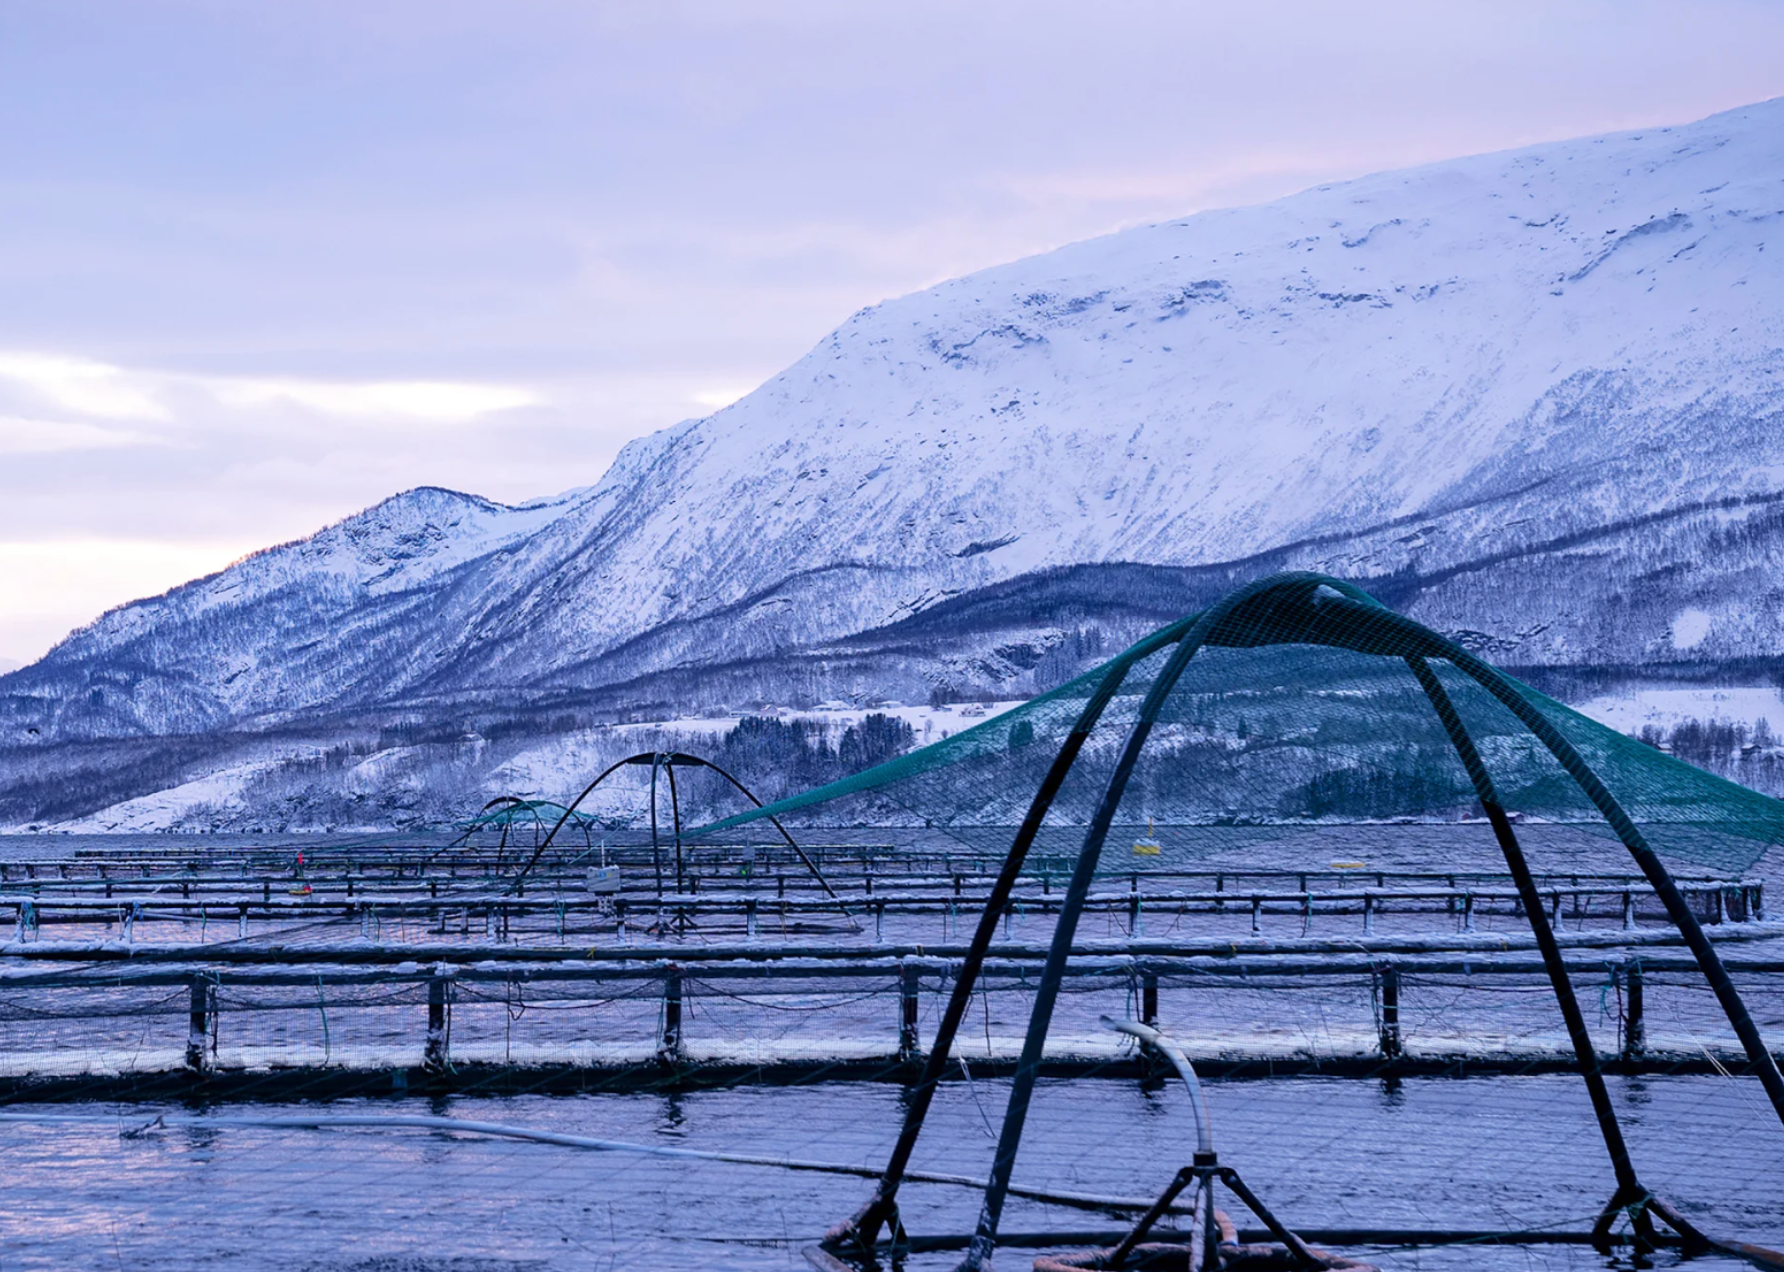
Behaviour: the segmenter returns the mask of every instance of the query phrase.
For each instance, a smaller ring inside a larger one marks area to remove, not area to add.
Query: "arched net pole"
[[[681,823],[673,757],[669,757],[664,765],[671,797],[673,842],[675,858],[675,869],[676,889],[678,896],[683,892],[684,868],[681,837]]]
[[[1710,982],[1780,1115],[1784,1119],[1784,1082],[1713,947],[1665,869],[1620,805],[1565,737],[1495,669],[1432,631],[1379,605],[1353,586],[1315,574],[1299,573],[1259,581],[1230,594],[1195,622],[1149,692],[1088,831],[1061,912],[1031,1015],[977,1229],[957,1272],[981,1272],[991,1255],[1064,966],[1100,854],[1127,783],[1168,696],[1191,659],[1203,645],[1245,648],[1287,643],[1323,644],[1384,656],[1428,655],[1445,659],[1490,691],[1541,741],[1612,826],[1659,895]],[[1672,1224],[1676,1212],[1657,1201],[1653,1208]],[[1622,1141],[1613,1117],[1607,1146]],[[1692,1228],[1683,1222],[1674,1225],[1684,1234]]]
[[[855,1214],[825,1233],[823,1247],[864,1260],[871,1258],[879,1229],[896,1217],[896,1196],[951,1053],[951,1048],[968,1008],[1000,917],[1018,879],[1039,828],[1089,736],[1135,664],[1181,638],[1194,619],[1181,620],[1125,652],[1110,665],[1059,748],[1016,833],[955,978],[953,989],[920,1076],[908,1091],[902,1128],[885,1170],[868,1201]]]
[[[425,860],[430,864],[445,854],[466,845],[475,833],[491,824],[487,819],[492,810],[502,806],[505,815],[501,823],[501,832],[498,844],[497,859],[498,865],[502,860],[506,847],[514,809],[523,808],[532,813],[536,822],[541,821],[529,801],[513,795],[502,795],[489,800],[469,822],[461,834],[428,856]]]
[[[1630,1206],[1638,1235],[1647,1237],[1650,1227],[1647,1204],[1650,1196],[1637,1177],[1591,1038],[1526,858],[1517,839],[1484,762],[1440,680],[1421,656],[1409,654],[1405,660],[1425,693],[1456,750],[1495,833],[1536,940],[1570,1038],[1616,1178],[1616,1188],[1594,1226],[1594,1237],[1607,1250],[1609,1231],[1621,1207]],[[1683,1237],[1701,1237],[1694,1229],[1680,1231]]]
[[[1288,579],[1267,579],[1234,591],[1200,616],[1186,631],[1147,695],[1089,827],[1064,900],[1034,1000],[1023,1048],[1012,1082],[1010,1096],[977,1227],[957,1272],[983,1272],[995,1248],[996,1236],[1056,1000],[1077,925],[1114,815],[1147,739],[1169,695],[1191,659],[1217,629],[1257,601],[1268,607],[1272,590],[1297,587],[1310,592],[1319,582],[1309,576]],[[1257,615],[1267,626],[1269,617]]]
[[[1412,653],[1441,657],[1472,678],[1503,704],[1540,740],[1604,817],[1640,867],[1687,944],[1718,999],[1780,1119],[1784,1123],[1784,1079],[1714,947],[1667,870],[1623,808],[1572,744],[1502,673],[1461,647],[1401,615],[1379,607],[1367,607],[1345,598],[1320,607],[1343,619],[1358,634],[1371,627],[1403,656]],[[1379,646],[1367,652],[1384,652]]]
[[[651,770],[649,792],[651,843],[659,907],[663,894],[663,875],[660,849],[657,802],[657,776],[661,761],[661,754],[653,754],[651,758]]]
[[[733,775],[712,761],[680,752],[666,753],[638,753],[611,764],[594,778],[565,809],[517,876],[510,889],[515,888],[522,883],[561,830],[583,801],[610,776],[623,767],[651,762],[653,768],[652,795],[653,845],[655,841],[655,768],[658,763],[708,768],[717,773],[757,808],[764,808],[762,801]],[[810,857],[794,839],[779,820],[771,814],[767,819],[831,898],[841,903],[841,899]],[[485,806],[485,810],[499,802],[526,803],[514,797],[503,796]],[[658,865],[658,889],[660,894],[663,881]],[[679,840],[679,815],[677,811],[677,835]]]
[[[815,862],[794,839],[777,817],[771,814],[766,817],[786,843],[798,857],[831,899],[836,900],[845,917],[852,917],[839,895],[829,883]],[[758,809],[764,808],[761,800],[734,776],[712,761],[677,754],[676,758],[682,762],[692,761],[719,774]]]
[[[533,854],[511,885],[511,889],[518,889],[557,834],[583,801],[608,777],[620,768],[635,761],[638,757],[628,757],[613,764],[599,773],[565,809],[543,840],[537,845]]]

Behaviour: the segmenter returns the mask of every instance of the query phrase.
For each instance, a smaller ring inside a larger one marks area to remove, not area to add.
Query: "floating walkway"
[[[0,1099],[326,1096],[460,1090],[498,1092],[682,1088],[757,1082],[912,1081],[972,946],[963,938],[995,900],[989,857],[832,843],[807,847],[816,870],[783,846],[710,849],[685,862],[679,892],[655,890],[657,857],[641,847],[552,849],[531,863],[518,851],[308,850],[84,854],[2,862],[0,867]],[[1208,1076],[1478,1074],[1564,1071],[1574,1063],[1516,887],[1502,872],[1190,869],[1151,865],[1097,876],[1041,1062],[1049,1075],[1157,1078],[1157,1058],[1097,1025],[1103,1012],[1171,1025],[1174,1038]],[[1645,879],[1631,873],[1540,875],[1537,892],[1582,996],[1601,1004],[1593,1028],[1615,1071],[1744,1073],[1747,1063]],[[1058,863],[1038,856],[1002,900],[973,1010],[944,1080],[965,1082],[1015,1071],[1025,1022],[1065,889]],[[1764,880],[1702,873],[1679,885],[1756,999],[1783,995],[1784,925],[1767,920]]]
[[[434,1090],[516,1091],[655,1088],[846,1079],[908,1081],[925,1056],[926,1027],[957,976],[964,945],[888,945],[871,952],[836,944],[659,942],[588,949],[506,943],[425,942],[394,947],[350,939],[322,943],[137,944],[39,940],[0,946],[0,1090],[9,1099],[377,1093]],[[1093,1023],[1099,1011],[1130,1010],[1142,1022],[1170,1020],[1176,1041],[1209,1076],[1478,1074],[1567,1071],[1574,1057],[1544,991],[1544,965],[1530,936],[1458,933],[1417,937],[1081,941],[1066,967],[1065,1002],[1043,1058],[1049,1075],[1154,1076],[1155,1064]],[[1608,930],[1561,933],[1567,972],[1604,1005],[1596,1023],[1611,1070],[1625,1072],[1744,1072],[1745,1058],[1735,1039],[1718,1030],[1689,955],[1671,932]],[[959,1080],[1012,1072],[1022,1043],[1018,1025],[1047,951],[1042,944],[992,945],[980,977],[984,1024],[957,1044]],[[1714,928],[1729,968],[1763,1002],[1784,986],[1784,925],[1754,920]]]

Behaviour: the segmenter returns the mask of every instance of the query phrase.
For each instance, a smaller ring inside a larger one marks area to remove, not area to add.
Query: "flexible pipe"
[[[1195,1072],[1188,1058],[1175,1042],[1157,1030],[1143,1024],[1129,1020],[1118,1020],[1104,1014],[1100,1019],[1105,1026],[1133,1037],[1157,1049],[1169,1059],[1186,1085],[1196,1120],[1199,1152],[1214,1153],[1210,1112]]]

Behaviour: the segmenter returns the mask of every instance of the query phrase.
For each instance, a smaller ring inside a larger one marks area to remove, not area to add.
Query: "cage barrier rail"
[[[90,940],[23,939],[0,943],[0,960],[125,963],[192,962],[231,964],[317,962],[346,958],[365,963],[523,961],[675,959],[696,956],[704,960],[733,959],[762,963],[790,959],[831,960],[929,955],[970,960],[976,952],[1015,958],[1046,958],[1049,946],[1010,940],[966,945],[948,942],[889,941],[866,947],[829,942],[747,941],[741,944],[627,943],[587,945],[449,941],[388,943],[335,936],[323,943],[305,943],[309,932],[300,931],[283,940],[276,931],[262,939],[137,943],[125,938]],[[1344,936],[1133,937],[1126,935],[1076,940],[1064,950],[1067,958],[1120,952],[1138,956],[1204,954],[1234,956],[1259,953],[1505,951],[1540,948],[1534,936],[1508,932],[1477,931],[1433,935],[1383,934]],[[1567,948],[1668,947],[1687,943],[1673,928],[1636,928],[1555,932],[1555,941]],[[1722,943],[1748,944],[1784,938],[1784,921],[1768,920],[1719,925],[1709,939]],[[987,909],[980,921],[1001,922],[1001,913]]]
[[[611,896],[536,897],[530,901],[489,895],[334,903],[315,897],[270,901],[227,899],[185,902],[153,897],[100,900],[0,896],[0,913],[11,906],[13,943],[39,938],[45,926],[120,928],[128,941],[156,942],[169,924],[208,932],[214,924],[221,940],[250,938],[269,926],[294,922],[358,924],[362,939],[387,940],[385,925],[423,924],[409,941],[446,933],[455,925],[467,936],[475,926],[491,938],[524,939],[528,928],[555,932],[561,943],[576,935],[609,932],[622,939],[632,923],[648,931],[669,924],[677,930],[721,920],[756,940],[763,924],[841,917],[851,935],[869,937],[857,920],[872,919],[871,943],[884,944],[886,918],[935,917],[952,928],[963,913],[988,910],[992,898],[884,894],[855,900],[853,909],[826,900],[721,896],[636,902]],[[1530,900],[1503,888],[1462,891],[1363,889],[1329,893],[1106,893],[1086,898],[1084,912],[1122,917],[1130,936],[1140,937],[1148,919],[1178,921],[1191,916],[1248,917],[1251,935],[1262,935],[1264,919],[1300,918],[1304,932],[1313,920],[1360,915],[1366,937],[1389,915],[1449,914],[1465,933],[1475,931],[1480,920],[1501,916],[1523,917]],[[1616,922],[1627,932],[1666,918],[1653,912],[1651,893],[1551,889],[1537,894],[1553,925]],[[1699,889],[1703,917],[1714,926],[1765,921],[1761,887]],[[1008,936],[1013,924],[1054,914],[1063,903],[1052,896],[1009,897],[999,910]],[[1612,899],[1615,910],[1593,909],[1594,896]]]
[[[513,965],[436,965],[376,968],[336,965],[233,968],[158,966],[27,974],[0,972],[0,1007],[17,1008],[20,994],[102,991],[108,993],[188,988],[190,993],[186,1069],[212,1072],[234,1011],[313,1011],[307,992],[359,987],[406,987],[425,990],[425,1029],[421,1036],[421,1069],[438,1074],[452,1064],[451,1020],[457,985],[538,989],[560,986],[574,999],[574,988],[611,983],[654,984],[662,1006],[657,1061],[683,1063],[689,1053],[684,1004],[728,984],[770,993],[769,985],[794,983],[808,999],[814,983],[878,981],[897,1009],[887,1017],[887,1056],[906,1066],[925,1059],[918,1006],[928,979],[940,990],[957,981],[961,964],[952,960],[910,958],[761,964],[688,961]],[[1402,1024],[1408,989],[1416,1007],[1420,978],[1462,976],[1486,989],[1494,980],[1530,980],[1552,971],[1546,960],[1503,954],[1397,957],[1345,953],[1318,958],[1272,956],[1084,959],[1068,963],[1063,979],[1093,983],[1091,989],[1137,997],[1144,1017],[1131,1034],[1157,1019],[1160,985],[1175,991],[1238,984],[1254,989],[1284,978],[1328,984],[1346,979],[1368,985],[1376,1006],[1377,1058],[1388,1065],[1415,1060]],[[1619,1062],[1661,1069],[1699,1060],[1700,1039],[1678,1053],[1650,1046],[1643,1011],[1643,988],[1656,978],[1695,971],[1693,958],[1626,952],[1618,957],[1564,959],[1564,974],[1614,985],[1623,996],[1616,1041]],[[1032,991],[1036,960],[987,959],[980,968],[981,993]],[[235,1007],[222,1001],[226,992],[290,987],[307,993],[292,1002]],[[1784,957],[1729,960],[1731,971],[1751,976],[1784,974]],[[1556,1058],[1552,1046],[1505,1046],[1501,1063],[1527,1064]],[[1457,1058],[1453,1039],[1418,1044],[1421,1055],[1448,1062]],[[142,1013],[114,1000],[81,1013],[90,1020]],[[401,1004],[335,1002],[337,1016],[357,1010],[391,1010]],[[176,1000],[163,998],[161,1014],[177,1016],[183,1009]],[[1229,1046],[1220,1050],[1224,1060],[1243,1059],[1244,1051]],[[1493,1055],[1474,1055],[1476,1063],[1491,1064]],[[1712,1066],[1726,1063],[1706,1052]]]
[[[280,886],[297,880],[342,887],[394,887],[507,878],[511,863],[465,861],[377,855],[332,862],[299,842],[286,841],[277,863],[239,863],[231,869],[227,858],[195,857],[181,862],[177,850],[123,865],[111,858],[0,859],[0,885],[16,892],[51,886],[75,891],[141,883],[178,884],[184,891],[206,886]],[[1312,869],[1223,867],[1117,866],[1096,871],[1099,879],[1198,880],[1211,882],[1216,892],[1248,880],[1296,881],[1291,891],[1307,891],[1309,880],[1374,880],[1374,886],[1440,884],[1454,887],[1506,877],[1502,871],[1394,869],[1359,865]],[[889,846],[869,856],[845,856],[829,861],[831,878],[842,885],[882,878],[945,885],[998,878],[1000,872],[985,858],[935,854],[906,846]],[[778,869],[798,862],[763,849],[740,853],[726,846],[702,842],[698,855],[687,862],[687,876],[816,889],[817,881],[802,871]],[[1641,873],[1564,870],[1538,875],[1547,884],[1559,886],[1647,885]],[[537,867],[527,879],[570,883],[586,877],[588,853],[580,851],[549,867]],[[1048,863],[1032,864],[1017,877],[1034,885],[1062,880],[1070,874],[1070,861],[1053,856]],[[609,864],[631,869],[651,865],[648,852],[610,844],[603,848]],[[1387,824],[1375,830],[1452,830],[1463,824],[1491,830],[1485,818],[1471,823]],[[1711,872],[1678,875],[1680,884],[1731,882]],[[1234,829],[1214,825],[1176,828],[1199,834]],[[1285,824],[1280,843],[1309,828]],[[305,865],[293,864],[298,853],[305,855]],[[1323,829],[1355,829],[1348,823]]]
[[[395,915],[426,915],[498,907],[512,914],[537,915],[567,907],[580,913],[624,904],[642,914],[656,907],[698,914],[744,914],[763,899],[722,889],[705,895],[634,901],[637,892],[518,896],[501,892],[392,897],[361,896],[332,899],[317,893],[298,897],[224,893],[188,898],[152,893],[123,893],[104,899],[54,894],[0,894],[0,908],[12,908],[15,921],[27,906],[40,922],[116,921],[131,906],[142,907],[141,917],[193,922],[214,909],[219,920],[245,911],[252,917],[314,917],[331,911],[350,919],[369,909]],[[1380,915],[1391,906],[1420,913],[1485,914],[1485,907],[1505,903],[1502,913],[1523,914],[1524,899],[1518,890],[1506,887],[1464,888],[1360,888],[1290,891],[1240,890],[1209,892],[1127,890],[1091,894],[1085,901],[1086,909],[1123,913],[1138,908],[1200,913],[1233,913],[1246,906],[1272,914],[1318,913]],[[843,903],[895,913],[938,913],[950,908],[983,910],[992,898],[978,894],[881,892],[834,900],[790,896],[767,904],[799,914],[844,913]],[[1681,894],[1697,898],[1710,923],[1764,920],[1763,882],[1738,881],[1684,885]],[[1619,887],[1537,886],[1547,910],[1575,918],[1611,916],[1588,909],[1592,900],[1610,899],[1619,903],[1619,915],[1630,922],[1636,901],[1656,897],[1651,891]],[[1060,905],[1060,898],[1045,892],[1011,895],[1002,905],[1045,914]]]

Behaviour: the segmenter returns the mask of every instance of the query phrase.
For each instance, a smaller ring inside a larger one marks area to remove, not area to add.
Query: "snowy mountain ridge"
[[[393,712],[420,719],[569,704],[674,711],[841,698],[922,700],[926,687],[1010,697],[1095,649],[1099,624],[1111,640],[1271,568],[1315,568],[1357,579],[1420,618],[1521,667],[1772,666],[1784,653],[1784,590],[1775,583],[1784,535],[1784,99],[1686,125],[1535,147],[1325,186],[1261,207],[1212,212],[1076,244],[861,310],[795,364],[731,407],[631,444],[597,486],[514,508],[446,491],[420,489],[163,596],[114,610],[30,667],[0,678],[0,729],[10,747],[268,728]]]
[[[405,491],[310,536],[256,552],[224,570],[170,591],[165,597],[122,606],[73,634],[56,651],[59,656],[87,654],[125,642],[164,617],[157,599],[191,617],[248,603],[297,582],[377,596],[430,585],[443,572],[528,537],[588,494],[581,490],[515,507],[435,486]]]

